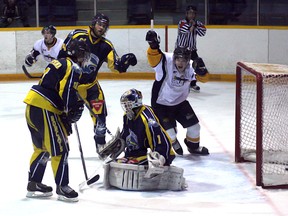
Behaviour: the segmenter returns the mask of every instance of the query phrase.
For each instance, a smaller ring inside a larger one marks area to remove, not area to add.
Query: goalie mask
[[[126,114],[129,120],[133,120],[135,118],[135,114],[134,110],[139,107],[142,106],[142,93],[139,91],[135,89],[130,89],[123,94],[120,99],[121,106],[124,111]]]
[[[180,47],[176,47],[173,53],[173,59],[176,66],[179,72],[184,72],[187,66],[190,61],[191,57],[191,52],[189,48],[187,47],[182,47],[178,46]]]

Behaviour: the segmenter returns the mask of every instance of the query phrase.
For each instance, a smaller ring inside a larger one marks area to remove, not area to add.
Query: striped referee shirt
[[[202,22],[197,20],[194,22],[196,22],[196,26],[191,33],[190,29],[192,26],[192,24],[190,23],[185,19],[182,20],[180,20],[178,24],[178,34],[176,44],[176,46],[189,47],[193,52],[193,50],[197,50],[196,41],[197,34],[198,35],[202,37],[206,34],[206,28]]]

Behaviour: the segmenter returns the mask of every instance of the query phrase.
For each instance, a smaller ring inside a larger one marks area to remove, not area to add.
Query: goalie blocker
[[[187,186],[185,180],[183,176],[184,170],[181,168],[174,166],[163,166],[163,173],[158,174],[154,175],[150,178],[144,177],[149,169],[147,165],[124,164],[115,162],[112,162],[104,165],[104,187],[107,189],[112,186],[123,190],[136,191],[166,190],[177,191],[184,190]]]
[[[115,134],[110,141],[105,144],[101,145],[97,145],[97,152],[99,155],[100,159],[105,160],[108,156],[113,160],[115,159],[124,151],[125,147],[125,142],[120,136],[120,131],[118,127],[117,130]]]

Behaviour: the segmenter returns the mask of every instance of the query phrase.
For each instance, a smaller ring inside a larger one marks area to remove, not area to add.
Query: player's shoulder
[[[142,114],[143,114],[149,118],[154,118],[154,112],[152,107],[148,105],[142,105],[142,110],[141,108]]]
[[[182,19],[180,20],[179,20],[178,24],[181,25],[187,24],[188,23],[186,19]]]
[[[44,43],[44,38],[37,40],[34,44],[34,49],[38,50],[42,48],[41,47]]]
[[[65,41],[61,38],[57,37],[56,36],[57,42],[62,43]]]
[[[173,57],[173,52],[163,52],[164,56],[165,54],[166,59],[172,59]]]
[[[68,34],[73,37],[73,38],[83,36],[87,36],[88,34],[88,30],[84,29],[76,29],[72,31]]]
[[[51,69],[52,68],[54,67],[56,69],[66,68],[68,63],[68,58],[58,58],[60,59],[55,59],[51,61],[48,65]]]
[[[107,44],[111,47],[114,47],[112,41],[111,41],[105,37],[102,37],[102,41]]]

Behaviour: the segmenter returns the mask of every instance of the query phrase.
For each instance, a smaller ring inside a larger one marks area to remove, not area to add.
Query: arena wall
[[[207,31],[206,36],[197,38],[198,53],[204,60],[209,71],[216,80],[235,76],[235,69],[237,61],[243,61],[259,63],[267,63],[288,64],[288,45],[287,41],[288,35],[288,28],[282,27],[273,27],[225,26],[207,26]],[[23,75],[21,67],[24,62],[25,57],[32,48],[35,41],[42,38],[41,32],[41,28],[13,28],[1,29],[0,30],[1,49],[0,50],[0,77],[13,77],[13,75]],[[153,72],[147,62],[146,51],[148,46],[145,37],[146,33],[150,28],[150,26],[111,26],[106,36],[113,44],[119,56],[131,52],[137,56],[138,61],[137,65],[128,69],[128,73],[121,78],[128,78],[131,76],[147,78],[153,78]],[[160,34],[162,50],[172,52],[174,48],[177,34],[177,26],[166,26],[167,34],[165,34],[165,26],[154,26],[154,30]],[[40,58],[37,64],[28,70],[33,73],[41,73],[45,67],[46,63]],[[64,39],[72,29],[76,27],[57,27],[57,36]],[[101,69],[99,75],[101,77],[113,77],[105,63]],[[85,25],[77,28],[87,28]]]

